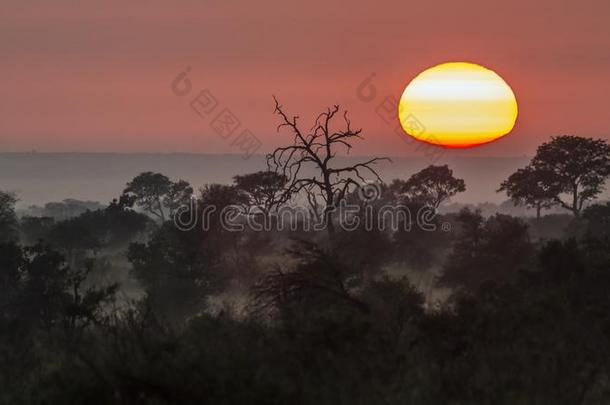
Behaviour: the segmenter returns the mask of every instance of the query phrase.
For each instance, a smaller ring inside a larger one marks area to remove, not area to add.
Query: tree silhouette
[[[189,183],[183,180],[173,182],[166,176],[160,173],[144,172],[137,176],[130,182],[126,186],[121,197],[121,202],[130,204],[133,203],[165,223],[166,217],[165,209],[167,209],[171,218],[177,208],[181,206],[189,203],[193,193],[193,190]]]
[[[122,193],[133,197],[135,204],[149,213],[157,217],[163,222],[165,222],[165,217],[163,199],[170,192],[171,182],[168,177],[158,173],[148,172],[144,172],[134,178],[131,182],[127,183],[126,187]]]
[[[348,166],[334,166],[333,161],[340,149],[344,148],[349,153],[352,147],[352,142],[357,139],[362,139],[361,129],[353,129],[346,110],[343,114],[344,129],[333,129],[333,122],[340,110],[339,106],[335,105],[318,115],[313,126],[310,131],[306,132],[300,128],[297,122],[298,116],[288,117],[275,97],[275,113],[282,118],[277,130],[287,127],[292,133],[294,139],[290,145],[278,148],[266,157],[270,168],[281,175],[286,177],[287,183],[284,192],[284,199],[292,197],[303,191],[307,194],[310,202],[317,204],[320,198],[322,202],[323,220],[328,233],[331,238],[334,233],[333,214],[349,191],[359,186],[366,181],[364,176],[365,172],[373,176],[375,180],[381,181],[380,177],[373,167],[377,162],[390,159],[376,157]]]
[[[15,204],[17,200],[14,194],[0,191],[0,242],[4,242],[14,240],[17,238],[17,218],[15,212]]]
[[[272,171],[259,171],[254,173],[234,176],[234,181],[235,187],[246,195],[248,199],[249,210],[253,208],[267,215],[274,209],[284,202],[284,187],[287,181],[286,176]]]
[[[171,182],[169,189],[166,196],[163,200],[164,207],[168,209],[171,218],[179,207],[183,206],[188,205],[193,194],[193,189],[191,185],[187,182],[183,180],[179,180],[175,182]]]
[[[610,147],[605,140],[572,136],[559,136],[553,138],[550,142],[544,143],[538,148],[536,154],[531,163],[534,171],[545,174],[542,178],[544,186],[553,195],[554,201],[578,217],[585,202],[594,199],[603,189],[603,184],[610,174]],[[570,196],[570,201],[564,201],[561,197],[562,193]]]
[[[402,191],[410,201],[422,203],[429,206],[435,210],[444,202],[453,196],[460,192],[464,192],[466,188],[464,180],[453,177],[453,171],[447,165],[439,166],[430,165],[426,168],[412,175],[407,181],[402,184]]]
[[[453,250],[446,259],[440,280],[441,284],[456,287],[464,287],[472,292],[487,281],[504,282],[513,280],[520,270],[524,269],[534,252],[528,233],[528,226],[521,219],[501,214],[497,214],[485,220],[478,211],[471,211],[465,208],[457,216],[457,235],[453,245]]]
[[[165,223],[158,229],[154,233],[149,241],[145,243],[132,243],[129,248],[127,256],[132,266],[132,273],[145,289],[147,303],[160,315],[169,319],[183,320],[187,317],[205,308],[207,294],[212,291],[218,278],[216,262],[218,254],[215,250],[210,249],[208,245],[208,235],[199,228],[188,231],[182,231],[176,228],[170,223]]]
[[[258,310],[280,309],[285,305],[304,300],[309,302],[312,306],[322,302],[324,306],[331,302],[348,305],[360,311],[368,311],[366,304],[354,296],[345,281],[357,271],[340,262],[337,257],[322,250],[315,244],[310,242],[300,241],[294,249],[288,250],[297,263],[296,267],[289,271],[283,271],[278,267],[273,271],[266,274],[253,289],[254,295],[253,305]]]
[[[25,216],[21,218],[19,225],[22,243],[30,245],[35,243],[40,240],[48,240],[48,236],[55,224],[54,218],[43,216],[44,217],[32,216]]]
[[[12,282],[12,290],[9,295],[8,309],[11,314],[4,314],[49,327],[58,324],[64,326],[64,331],[73,334],[76,330],[98,320],[101,316],[103,304],[112,301],[119,285],[111,284],[103,286],[86,286],[85,282],[92,268],[92,261],[82,267],[71,267],[67,266],[63,255],[47,246],[40,243],[26,248],[4,245],[0,251],[10,254],[10,260],[5,259],[0,264],[10,277],[7,281]]]
[[[497,191],[505,191],[508,196],[516,206],[520,205],[536,209],[536,217],[540,218],[541,209],[547,209],[556,204],[556,199],[550,187],[550,181],[552,174],[542,170],[537,170],[530,165],[524,168],[519,169],[514,173],[510,175],[508,179],[501,183],[500,187]]]

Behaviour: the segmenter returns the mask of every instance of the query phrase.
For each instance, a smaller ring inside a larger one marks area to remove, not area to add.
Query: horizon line
[[[237,153],[222,153],[200,152],[183,152],[179,151],[167,152],[158,152],[136,151],[127,152],[115,151],[102,151],[98,152],[90,151],[39,151],[33,150],[31,151],[0,151],[0,155],[179,155],[202,156],[225,156],[238,157],[245,161],[250,159],[243,159],[243,154]],[[406,155],[363,154],[342,154],[335,156],[346,158],[369,157],[377,156],[380,157],[386,157],[392,159],[403,159],[407,158],[426,159],[426,156],[420,154]],[[486,155],[475,156],[471,155],[457,155],[451,156],[445,155],[448,159],[457,158],[486,158],[501,159],[524,158],[530,158],[534,155],[523,154],[521,155],[508,155],[504,156]],[[252,154],[251,158],[261,157],[265,158],[267,154]]]

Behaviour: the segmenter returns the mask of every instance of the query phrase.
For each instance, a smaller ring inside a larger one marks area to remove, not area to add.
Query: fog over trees
[[[465,206],[452,201],[472,186],[447,164],[427,164],[396,178],[382,178],[376,167],[383,157],[336,162],[337,148],[356,148],[360,133],[337,105],[323,111],[312,127],[290,117],[278,102],[276,108],[285,145],[268,155],[269,168],[234,174],[230,183],[195,184],[159,172],[145,171],[126,179],[107,203],[74,200],[17,208],[19,193],[3,190],[0,199],[0,403],[235,404],[602,404],[610,402],[610,204],[599,199],[610,172],[610,148],[605,141],[573,136],[558,136],[541,145],[529,164],[510,173],[491,189],[508,202]]]

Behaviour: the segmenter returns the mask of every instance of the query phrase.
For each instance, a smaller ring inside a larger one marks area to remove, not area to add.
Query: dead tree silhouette
[[[367,181],[364,174],[368,173],[376,181],[382,181],[379,175],[373,167],[376,163],[391,159],[383,157],[376,157],[348,166],[333,166],[333,160],[341,148],[349,154],[354,140],[362,139],[362,129],[352,129],[347,110],[343,111],[344,129],[332,129],[333,120],[340,112],[340,105],[335,105],[318,115],[313,126],[307,133],[298,126],[298,116],[289,117],[274,96],[275,106],[274,112],[280,116],[281,122],[277,128],[278,132],[286,126],[293,134],[293,139],[290,145],[278,148],[266,156],[269,169],[283,175],[288,179],[284,191],[285,200],[302,192],[306,193],[307,200],[316,212],[320,206],[322,220],[331,242],[335,231],[333,220],[333,214],[347,194]],[[306,172],[312,170],[313,174]]]

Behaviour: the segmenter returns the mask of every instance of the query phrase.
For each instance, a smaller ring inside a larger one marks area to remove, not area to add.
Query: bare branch
[[[297,122],[298,116],[289,117],[278,100],[274,96],[275,106],[274,112],[279,115],[281,122],[278,127],[278,131],[287,127],[293,135],[293,141],[291,145],[278,148],[267,156],[267,163],[269,168],[283,175],[288,179],[284,194],[285,198],[290,198],[305,190],[309,202],[313,204],[312,195],[320,195],[326,204],[324,208],[329,234],[333,232],[332,217],[332,211],[346,195],[352,187],[357,188],[360,182],[366,182],[369,176],[380,182],[381,178],[373,166],[378,163],[390,159],[377,157],[350,166],[338,168],[331,166],[331,162],[337,155],[337,148],[346,148],[348,154],[352,147],[351,140],[362,139],[361,129],[354,130],[351,126],[351,122],[346,111],[342,114],[344,125],[343,130],[332,130],[333,120],[340,111],[340,105],[334,105],[318,115],[308,133],[302,132]],[[315,171],[319,173],[319,177],[303,176],[303,172]]]

